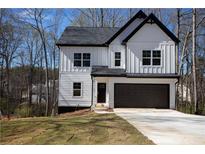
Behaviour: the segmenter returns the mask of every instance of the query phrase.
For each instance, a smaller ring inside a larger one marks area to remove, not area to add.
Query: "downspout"
[[[93,76],[91,74],[91,80],[92,82],[91,87],[92,85],[91,90],[91,104],[89,108],[91,108],[92,111],[93,101],[93,85],[94,79],[93,81]]]
[[[59,56],[58,67],[59,65],[58,72],[59,72],[58,77],[58,100],[57,104],[58,108],[59,108],[59,101],[60,103],[59,97],[60,87],[59,89],[60,85],[60,77],[61,63],[61,56],[60,58],[61,54],[61,50],[58,44],[57,46],[59,50]],[[59,113],[59,109],[57,111],[57,115]]]
[[[125,70],[127,74],[127,43],[125,43]]]

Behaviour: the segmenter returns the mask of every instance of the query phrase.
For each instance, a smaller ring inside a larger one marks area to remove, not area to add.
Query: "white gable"
[[[172,41],[172,39],[163,31],[161,29],[157,24],[151,24],[147,23],[137,31],[128,41],[129,43],[134,42],[132,43],[137,42],[155,42]]]
[[[111,43],[112,44],[121,44],[124,39],[137,27],[138,27],[138,25],[145,19],[140,18],[136,18],[125,30],[124,28],[124,31],[119,34]]]

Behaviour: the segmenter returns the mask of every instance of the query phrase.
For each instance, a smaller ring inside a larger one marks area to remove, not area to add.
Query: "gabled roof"
[[[128,22],[115,33],[106,43],[107,44],[109,44],[121,33],[134,21],[135,21],[136,18],[140,18],[144,19],[148,16],[141,10],[133,16]]]
[[[180,42],[178,38],[165,26],[164,26],[162,22],[160,22],[154,14],[150,14],[147,18],[147,16],[144,12],[140,10],[137,14],[130,19],[124,26],[120,28],[118,27],[78,27],[68,26],[64,31],[60,38],[57,42],[56,45],[61,46],[107,46],[120,34],[137,18],[140,18],[145,19],[137,27],[123,40],[122,44],[126,43],[135,33],[147,23],[150,22],[152,25],[152,23],[156,23],[171,39],[177,43],[179,43]]]
[[[166,26],[160,21],[158,19],[155,15],[151,13],[141,24],[138,24],[140,25],[124,39],[122,43],[124,44],[138,31],[147,23],[154,24],[152,23],[156,23],[161,29],[163,31],[175,42],[177,43],[181,42],[180,41]]]
[[[56,45],[61,46],[68,46],[66,45],[73,46],[106,46],[105,42],[116,33],[119,29],[120,28],[104,27],[76,27],[68,26],[64,31],[62,35],[58,41]]]

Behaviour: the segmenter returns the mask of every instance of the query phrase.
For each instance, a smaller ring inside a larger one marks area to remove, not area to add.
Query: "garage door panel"
[[[121,107],[140,108],[169,108],[169,85],[165,84],[126,84],[118,83],[120,84],[115,84],[114,93],[114,106],[117,107]]]

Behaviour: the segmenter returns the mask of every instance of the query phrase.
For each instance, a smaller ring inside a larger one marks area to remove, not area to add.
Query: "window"
[[[161,51],[159,50],[153,50],[152,53],[153,53],[152,64],[153,65],[161,65]]]
[[[74,53],[74,66],[79,67],[81,67],[81,53]]]
[[[83,67],[90,67],[90,53],[83,53]]]
[[[81,83],[79,82],[74,82],[73,85],[73,96],[81,96]]]
[[[74,53],[74,66],[77,67],[90,67],[90,53]]]
[[[151,50],[143,50],[143,62],[142,60],[143,65],[151,65]]]
[[[120,66],[121,64],[121,53],[119,52],[115,52],[115,66]]]
[[[161,51],[159,50],[143,50],[142,61],[142,65],[146,65],[144,66],[148,65],[157,66],[161,65]]]

